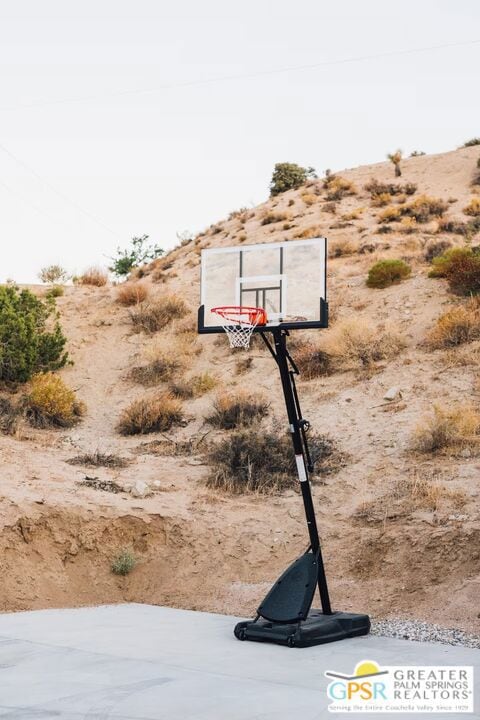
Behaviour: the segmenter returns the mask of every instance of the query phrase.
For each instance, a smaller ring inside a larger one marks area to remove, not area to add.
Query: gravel
[[[480,636],[465,632],[465,631],[453,628],[447,628],[421,621],[392,618],[385,620],[372,620],[371,634],[379,636],[390,637],[425,642],[433,642],[450,645],[457,645],[476,649],[480,649]]]

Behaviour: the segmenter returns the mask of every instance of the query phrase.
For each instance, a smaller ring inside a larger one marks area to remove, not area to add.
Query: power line
[[[53,217],[35,204],[31,202],[27,196],[15,189],[10,186],[2,180],[0,180],[0,185],[13,195],[18,197],[27,205],[37,212],[45,217],[51,222],[61,225],[66,228],[70,231],[70,227],[65,223],[57,218]]]
[[[138,89],[131,89],[74,98],[65,98],[20,104],[15,106],[0,107],[0,111],[10,111],[24,109],[38,108],[55,105],[89,102],[118,97],[155,93],[164,90],[177,89],[250,79],[291,72],[298,72],[335,66],[344,65],[421,53],[444,49],[472,46],[480,43],[480,39],[474,40],[395,50],[379,53],[334,60],[328,60],[315,63],[295,66],[289,66],[240,74],[224,76],[166,84],[150,88]]]
[[[60,191],[38,173],[31,167],[18,157],[2,144],[0,142],[0,149],[11,158],[35,177],[42,183],[63,200],[71,205],[84,215],[110,233],[119,238],[121,237],[118,233],[106,225],[102,220],[83,208],[75,201],[70,198]]]

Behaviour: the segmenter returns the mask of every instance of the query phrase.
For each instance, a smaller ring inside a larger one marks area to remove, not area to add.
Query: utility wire
[[[74,207],[85,216],[100,226],[105,230],[119,238],[121,237],[118,233],[106,225],[102,220],[83,208],[75,201],[70,198],[56,188],[51,183],[41,176],[31,167],[18,157],[2,144],[0,142],[0,149],[22,167],[32,174],[36,178],[64,201],[68,203]]]
[[[6,183],[2,180],[0,180],[0,185],[4,188],[11,194],[20,198],[23,202],[34,210],[41,215],[45,217],[50,221],[62,226],[70,231],[71,229],[67,224],[57,218],[53,217],[35,204],[31,202],[29,198],[24,194],[13,188]]]
[[[149,94],[171,89],[176,89],[258,78],[291,72],[300,72],[309,70],[356,63],[428,52],[437,50],[471,46],[480,44],[480,39],[467,41],[441,44],[415,48],[395,50],[379,53],[334,60],[327,60],[316,63],[294,66],[289,66],[247,73],[230,75],[161,85],[156,87],[140,89],[132,89],[117,91],[89,96],[49,100],[30,103],[26,103],[8,107],[0,107],[0,111],[8,111],[74,103],[93,102],[105,99],[132,95]]]

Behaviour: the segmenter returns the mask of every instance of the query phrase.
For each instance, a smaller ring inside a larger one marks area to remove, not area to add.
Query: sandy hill
[[[352,169],[338,174],[353,185],[339,200],[327,199],[336,190],[319,179],[277,196],[255,208],[240,210],[139,272],[129,285],[143,285],[149,295],[143,307],[172,294],[185,299],[190,313],[154,333],[136,332],[130,316],[139,309],[123,307],[116,302],[118,287],[69,287],[57,302],[74,364],[60,373],[88,407],[83,421],[71,430],[35,430],[24,426],[13,436],[0,435],[2,468],[1,503],[2,610],[129,600],[251,614],[269,583],[307,545],[301,500],[295,490],[269,496],[258,494],[233,495],[205,486],[210,470],[196,441],[214,442],[226,434],[204,422],[219,391],[253,389],[271,399],[263,427],[281,427],[285,420],[276,373],[268,353],[256,344],[248,356],[230,353],[223,337],[193,335],[198,302],[200,250],[205,247],[328,236],[330,249],[329,292],[332,326],[324,335],[338,363],[330,373],[299,381],[304,415],[316,430],[333,438],[343,459],[338,468],[315,484],[314,492],[334,608],[369,612],[374,616],[417,617],[469,629],[480,630],[480,520],[478,508],[478,458],[475,441],[434,453],[413,450],[414,429],[438,402],[446,407],[479,405],[477,341],[457,348],[432,350],[423,342],[441,314],[464,301],[449,293],[446,281],[430,278],[425,252],[440,241],[464,246],[466,239],[433,216],[426,222],[380,222],[384,208],[412,202],[424,195],[445,201],[444,217],[463,224],[469,220],[462,210],[471,201],[479,147],[471,147],[440,155],[411,158],[402,162],[402,178],[395,179],[390,162]],[[182,403],[187,424],[162,434],[121,436],[116,428],[120,414],[134,400],[208,372],[216,386]],[[369,267],[382,258],[402,258],[413,269],[408,279],[384,289],[367,288],[365,281]],[[160,353],[174,355],[181,361],[170,379],[145,388],[130,375],[133,367],[143,367]],[[380,350],[367,360],[345,353],[341,330],[353,322],[362,328],[367,346],[376,343]],[[365,187],[373,179],[377,182],[417,186],[410,196],[393,198],[376,207]],[[71,466],[66,459],[97,450],[128,459],[126,468]],[[129,547],[138,559],[138,566],[126,578],[111,574],[112,557]],[[116,482],[122,490],[117,494],[79,484],[87,477]],[[166,440],[194,441],[192,452],[176,455]],[[318,334],[306,333],[295,342],[298,354],[319,341]]]

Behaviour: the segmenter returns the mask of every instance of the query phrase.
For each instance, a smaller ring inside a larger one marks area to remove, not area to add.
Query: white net
[[[256,324],[244,323],[237,325],[229,325],[222,323],[222,325],[228,337],[231,348],[241,348],[248,349],[250,345],[251,337]]]
[[[218,308],[211,309],[221,318],[221,324],[229,340],[230,348],[249,348],[252,335],[255,328],[259,322],[265,322],[266,318],[264,310],[256,308],[246,308],[239,306],[240,307]]]

